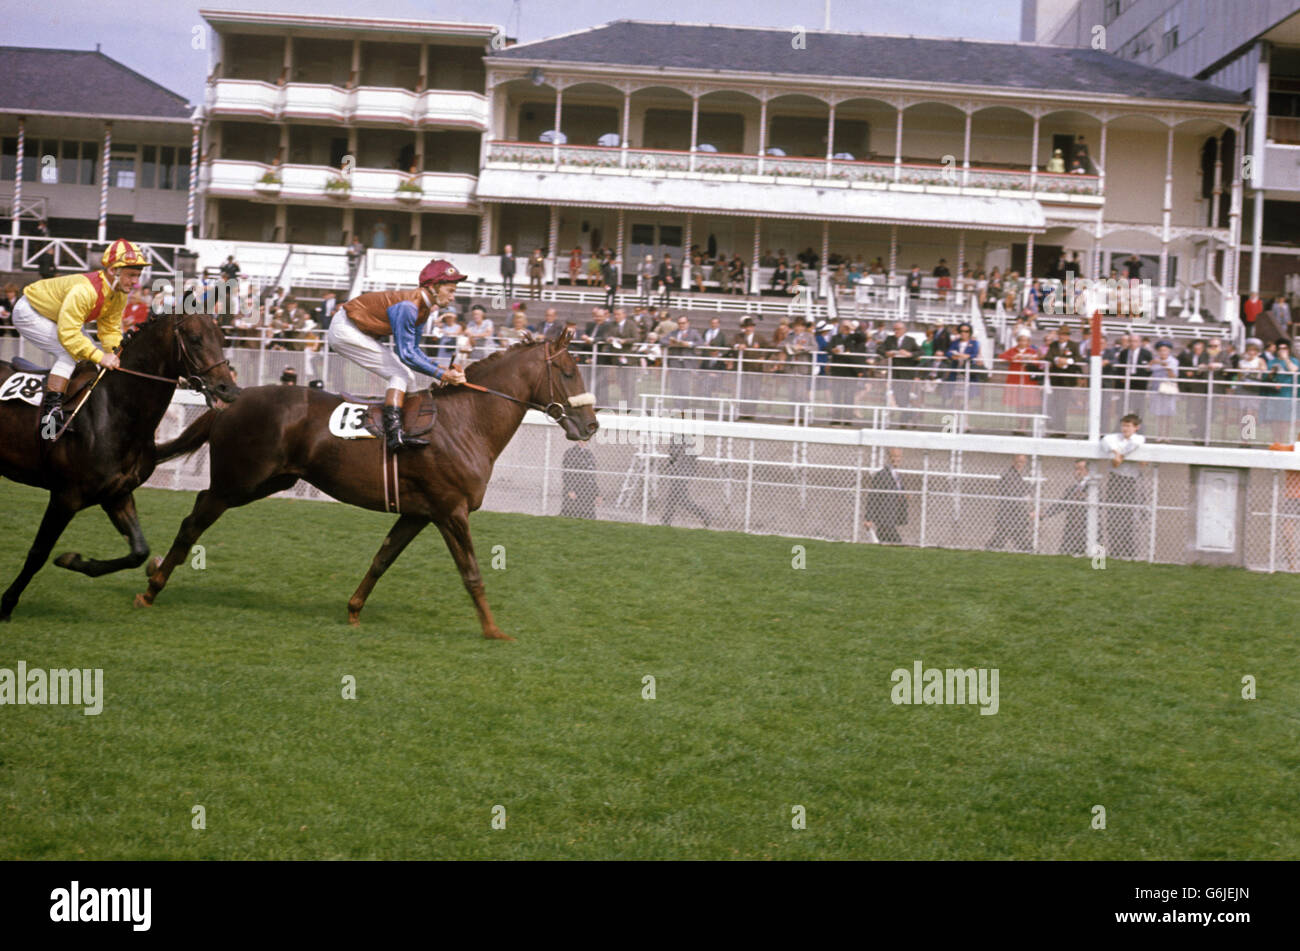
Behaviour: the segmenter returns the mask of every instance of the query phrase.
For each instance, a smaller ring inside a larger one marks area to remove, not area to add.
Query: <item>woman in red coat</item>
[[[1021,413],[1042,412],[1042,392],[1038,387],[1041,372],[1040,353],[1031,345],[1031,333],[1025,329],[1018,334],[1017,345],[1000,354],[997,358],[1009,364],[1003,383],[1003,401],[1005,409],[1010,412]],[[1029,426],[1026,417],[1017,422],[1018,431],[1028,430]]]

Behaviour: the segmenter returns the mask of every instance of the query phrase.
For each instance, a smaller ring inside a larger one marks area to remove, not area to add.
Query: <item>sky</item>
[[[206,49],[194,49],[204,41],[205,26],[199,8],[460,21],[497,24],[523,42],[596,26],[618,18],[750,26],[822,28],[825,0],[663,0],[373,0],[367,4],[351,0],[210,0],[201,4],[183,0],[140,0],[125,7],[102,0],[50,0],[35,5],[28,0],[0,0],[5,45],[92,50],[98,42],[104,53],[195,103],[201,102],[208,63]],[[832,30],[1015,41],[1019,35],[1021,0],[831,0]]]

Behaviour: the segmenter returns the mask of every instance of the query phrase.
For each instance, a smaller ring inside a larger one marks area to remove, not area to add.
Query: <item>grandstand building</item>
[[[1104,50],[1121,61],[1151,66],[1209,83],[1244,97],[1260,120],[1247,123],[1243,151],[1251,160],[1242,220],[1243,246],[1241,291],[1258,290],[1267,297],[1300,291],[1300,248],[1294,238],[1300,223],[1300,0],[1247,0],[1230,3],[1192,3],[1158,0],[1025,0],[1026,13],[1035,21],[1035,37],[1039,42],[1091,48],[1104,36]],[[1213,161],[1207,153],[1202,164]]]
[[[497,256],[508,243],[521,258],[543,248],[548,285],[560,280],[571,250],[612,249],[628,286],[644,256],[682,258],[691,246],[742,256],[751,293],[768,279],[758,262],[766,251],[883,259],[896,276],[917,263],[927,275],[941,257],[957,276],[965,266],[1042,275],[1070,256],[1087,276],[1105,276],[1134,252],[1144,257],[1161,309],[1195,303],[1210,318],[1234,312],[1241,184],[1238,137],[1249,103],[1235,92],[1093,51],[1032,45],[625,21],[525,44],[507,44],[493,25],[204,11],[217,35],[208,85],[202,171],[204,253],[210,258],[249,242],[275,248],[264,266],[278,268],[290,245],[334,250],[356,237],[371,251],[365,266],[375,285],[410,268],[398,252],[446,251],[474,278],[499,279]],[[347,271],[338,254],[308,267]],[[825,270],[811,284],[825,295]],[[1205,166],[1207,148],[1222,158]]]
[[[205,107],[207,119],[201,182],[206,205],[202,236],[208,239],[337,246],[359,234],[369,247],[468,253],[477,249],[480,206],[476,191],[482,139],[489,125],[483,56],[499,29],[490,25],[204,10],[202,14],[215,33]]]
[[[106,234],[147,242],[178,243],[185,241],[192,151],[198,134],[194,111],[185,99],[98,51],[0,47],[0,199],[5,235],[37,235],[42,221],[52,234],[74,239],[105,240]]]

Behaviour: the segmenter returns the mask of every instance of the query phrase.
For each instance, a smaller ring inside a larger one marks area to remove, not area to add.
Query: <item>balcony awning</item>
[[[488,166],[479,173],[476,192],[479,201],[499,203],[553,205],[656,211],[671,211],[756,217],[921,225],[991,231],[1040,232],[1045,231],[1044,211],[1036,199],[885,189],[754,182],[731,179],[715,181],[693,178],[546,169],[505,169]]]

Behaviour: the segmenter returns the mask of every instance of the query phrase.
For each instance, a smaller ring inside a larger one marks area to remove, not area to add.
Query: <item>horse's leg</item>
[[[370,567],[348,604],[348,620],[351,625],[359,625],[359,615],[369,595],[379,579],[407,546],[428,524],[428,518],[411,515],[402,515],[385,538]]]
[[[95,577],[125,569],[136,568],[148,558],[149,546],[142,532],[132,493],[104,503],[102,507],[120,533],[126,537],[131,549],[129,554],[115,559],[100,560],[96,559],[83,559],[80,553],[66,552],[54,560],[57,566]]]
[[[136,595],[134,601],[135,607],[146,607],[152,605],[157,595],[165,586],[176,565],[188,558],[191,548],[203,532],[207,530],[228,508],[229,504],[210,490],[204,490],[199,493],[190,515],[184,520],[167,555],[147,572],[148,582],[148,591]]]
[[[465,586],[474,602],[482,627],[483,637],[491,639],[514,640],[497,627],[486,599],[483,582],[475,555],[468,524],[468,514],[463,508],[458,510],[445,522],[436,522],[455,561]]]
[[[21,571],[0,599],[0,621],[8,621],[22,593],[32,578],[44,564],[57,540],[66,528],[77,510],[52,493],[39,528]]]

